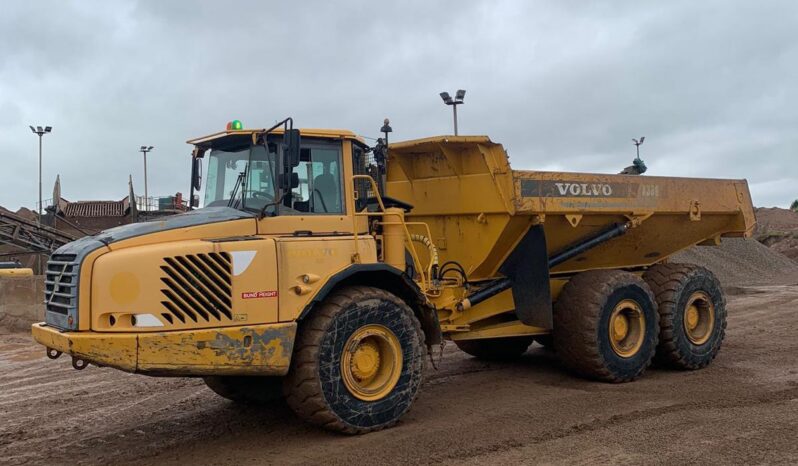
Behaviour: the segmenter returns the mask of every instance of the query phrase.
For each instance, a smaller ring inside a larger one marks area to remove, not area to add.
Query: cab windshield
[[[239,209],[259,212],[267,205],[266,213],[274,213],[276,208],[276,186],[275,181],[277,153],[270,151],[263,145],[257,145],[225,150],[214,149],[210,152],[204,204],[206,207],[227,206]]]

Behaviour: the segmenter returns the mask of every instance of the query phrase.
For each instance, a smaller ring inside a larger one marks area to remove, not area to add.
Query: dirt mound
[[[768,247],[753,239],[731,238],[725,238],[720,246],[696,246],[676,254],[670,259],[674,262],[685,262],[705,266],[716,274],[724,287],[737,286],[798,284],[798,264],[782,254]]]
[[[769,231],[798,231],[798,213],[788,209],[778,208],[759,208],[755,209],[755,213],[757,222],[756,231],[758,233]]]
[[[787,209],[775,208],[760,208],[756,210],[757,224],[755,233],[755,237],[761,242],[772,249],[783,254],[798,263],[798,213],[792,211]]]

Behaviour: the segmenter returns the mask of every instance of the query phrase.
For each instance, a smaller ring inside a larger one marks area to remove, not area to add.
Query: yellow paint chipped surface
[[[289,323],[226,328],[210,330],[144,333],[61,332],[43,324],[33,324],[32,329],[33,338],[42,345],[91,362],[131,372],[142,372],[160,375],[179,375],[183,376],[200,375],[285,375],[289,367],[297,325],[293,322]]]

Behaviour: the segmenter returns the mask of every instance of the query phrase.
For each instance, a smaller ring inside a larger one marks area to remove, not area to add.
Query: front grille
[[[67,316],[69,311],[77,308],[78,274],[78,265],[75,261],[77,255],[71,254],[53,254],[47,262],[47,269],[45,279],[45,306],[47,311]]]
[[[166,311],[161,314],[164,319],[170,323],[181,322],[211,322],[232,321],[231,279],[232,271],[231,258],[229,254],[223,252],[169,257],[165,258],[161,269],[163,273],[161,280],[166,287],[160,290],[164,299],[161,303]]]

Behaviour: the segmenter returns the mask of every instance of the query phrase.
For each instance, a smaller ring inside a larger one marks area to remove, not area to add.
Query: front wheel
[[[420,324],[410,307],[396,296],[378,288],[359,286],[345,288],[332,294],[301,324],[291,368],[283,384],[288,404],[301,418],[328,429],[351,434],[371,432],[393,425],[412,405],[422,381],[426,350]]]

